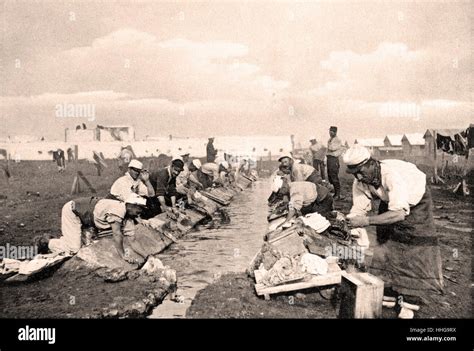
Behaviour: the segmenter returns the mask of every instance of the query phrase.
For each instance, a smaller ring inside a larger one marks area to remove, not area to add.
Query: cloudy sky
[[[61,140],[65,129],[84,122],[88,125],[135,125],[138,138],[158,135],[199,136],[216,135],[295,134],[299,139],[314,135],[326,140],[328,126],[338,124],[342,138],[383,136],[388,133],[423,132],[427,128],[465,127],[473,121],[472,86],[472,2],[313,2],[307,3],[255,1],[215,2],[98,2],[20,2],[5,0],[0,17],[2,32],[0,80],[0,135],[33,134]],[[58,106],[76,106],[82,105],[94,107],[94,122],[82,117],[58,117]]]

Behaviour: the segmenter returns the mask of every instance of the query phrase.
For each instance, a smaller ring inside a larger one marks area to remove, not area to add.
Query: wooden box
[[[339,318],[382,318],[382,308],[384,284],[382,280],[368,273],[349,273],[345,272],[342,274],[341,285],[341,301],[339,313]]]

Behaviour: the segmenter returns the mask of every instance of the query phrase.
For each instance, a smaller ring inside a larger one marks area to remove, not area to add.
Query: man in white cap
[[[201,188],[203,187],[196,178],[195,174],[202,165],[199,159],[195,159],[187,162],[188,163],[184,165],[184,169],[178,176],[176,180],[176,188],[179,194],[188,194],[192,187]]]
[[[123,248],[123,235],[133,236],[133,221],[139,216],[146,205],[146,199],[135,194],[131,193],[125,202],[111,199],[100,199],[93,197],[88,197],[80,198],[67,202],[63,207],[61,217],[61,228],[62,236],[57,239],[50,239],[48,245],[49,249],[53,252],[65,252],[69,254],[75,254],[81,247],[84,240],[83,235],[86,231],[99,232],[106,230],[112,230],[118,254],[128,262],[133,263],[131,259],[125,255]],[[138,247],[135,251],[142,256]]]
[[[134,159],[129,162],[128,166],[128,170],[125,175],[117,179],[113,184],[110,191],[111,197],[124,202],[132,193],[142,196],[153,197],[155,193],[153,186],[150,181],[150,176],[148,171],[143,169],[143,164],[139,161]]]
[[[202,174],[204,174],[208,179],[203,181],[201,173],[199,179],[202,184],[207,185],[211,183],[222,185],[225,184],[226,178],[230,170],[230,164],[226,161],[222,161],[218,164],[210,162],[203,164],[200,169]]]
[[[426,175],[411,163],[395,159],[379,161],[371,157],[369,150],[362,146],[356,144],[345,152],[343,159],[347,166],[347,172],[353,174],[355,178],[353,185],[353,205],[348,217],[352,227],[364,227],[375,224],[377,231],[377,240],[380,245],[375,247],[373,259],[370,265],[370,271],[383,279],[386,285],[391,287],[393,291],[402,296],[411,298],[413,302],[425,302],[429,292],[440,293],[443,289],[443,278],[442,274],[440,250],[433,219],[431,194],[426,181]],[[372,205],[372,199],[381,199],[377,215],[368,215]]]
[[[131,193],[125,202],[109,199],[103,199],[98,201],[94,208],[93,214],[94,224],[99,232],[111,230],[113,234],[114,242],[117,252],[122,259],[132,264],[136,263],[140,263],[131,258],[128,253],[124,250],[123,237],[127,236],[132,249],[145,259],[147,255],[141,250],[139,245],[135,241],[133,226],[134,221],[137,219],[145,208],[147,202],[145,198],[133,193]]]
[[[321,174],[321,177],[324,181],[325,177],[325,167],[324,162],[326,155],[326,149],[322,144],[317,141],[316,137],[312,137],[310,140],[311,143],[310,150],[312,157],[312,164],[315,169]]]
[[[279,170],[285,174],[290,175],[290,181],[307,181],[311,182],[315,184],[322,184],[322,179],[318,171],[313,167],[309,165],[295,162],[291,154],[285,153],[278,160],[280,163]]]
[[[287,175],[283,175],[277,174],[274,178],[272,186],[272,192],[283,197],[283,201],[288,203],[288,214],[286,219],[286,223],[296,216],[305,215],[311,213],[318,213],[324,216],[328,216],[333,209],[333,200],[331,195],[321,196],[318,192],[318,188],[314,183],[306,181],[300,181],[290,182]]]

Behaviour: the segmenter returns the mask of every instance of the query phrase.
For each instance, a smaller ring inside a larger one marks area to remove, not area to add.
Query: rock
[[[451,267],[445,267],[445,270],[449,271],[453,271],[453,268]]]
[[[450,292],[453,296],[457,296],[455,292]]]
[[[113,238],[107,237],[99,240],[88,246],[81,248],[75,256],[86,262],[87,266],[93,269],[100,268],[120,269],[126,271],[136,270],[139,267],[135,264],[130,264],[120,257],[115,247]],[[131,258],[138,259],[141,257],[132,250],[130,250],[129,255]],[[124,243],[128,242],[124,239]]]
[[[147,261],[143,266],[141,269],[149,274],[153,274],[159,270],[163,270],[165,267],[159,259],[154,257],[149,257]]]
[[[128,272],[127,273],[127,278],[131,280],[134,280],[140,277],[141,275],[141,271],[137,270],[133,270]]]
[[[110,269],[102,268],[95,271],[96,274],[107,282],[118,282],[127,279],[127,272],[119,269]]]

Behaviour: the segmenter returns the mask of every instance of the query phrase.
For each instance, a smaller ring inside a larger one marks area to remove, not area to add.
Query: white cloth
[[[141,196],[148,196],[148,190],[146,186],[140,179],[134,180],[127,171],[125,175],[117,179],[113,184],[110,191],[111,194],[121,201],[125,201],[129,197],[132,192]]]
[[[328,270],[328,264],[326,260],[316,255],[310,253],[306,253],[302,255],[300,262],[301,263],[303,272],[306,272],[310,274],[317,275],[322,275],[327,274]]]
[[[283,181],[281,176],[276,175],[273,179],[271,190],[275,193],[279,191],[283,184]]]
[[[310,227],[316,231],[316,232],[321,233],[328,229],[330,225],[330,222],[324,217],[318,213],[310,213],[303,217],[300,217],[304,224]]]
[[[426,175],[417,168],[414,164],[399,160],[384,160],[380,162],[381,166],[381,186],[377,189],[361,182],[356,179],[353,184],[353,204],[350,214],[365,215],[371,210],[371,200],[374,196],[388,203],[388,209],[394,211],[403,210],[407,216],[410,212],[410,206],[414,206],[419,203],[425,192],[426,186]]]
[[[368,248],[370,244],[370,243],[367,232],[365,228],[354,228],[350,230],[351,236],[352,236],[356,238],[357,245],[364,248]]]
[[[51,239],[48,244],[49,249],[54,253],[58,253],[62,252],[69,253],[71,252],[76,253],[81,247],[81,230],[82,224],[78,216],[72,211],[74,207],[74,201],[69,201],[63,206],[61,216],[61,228],[62,236],[57,239]]]

